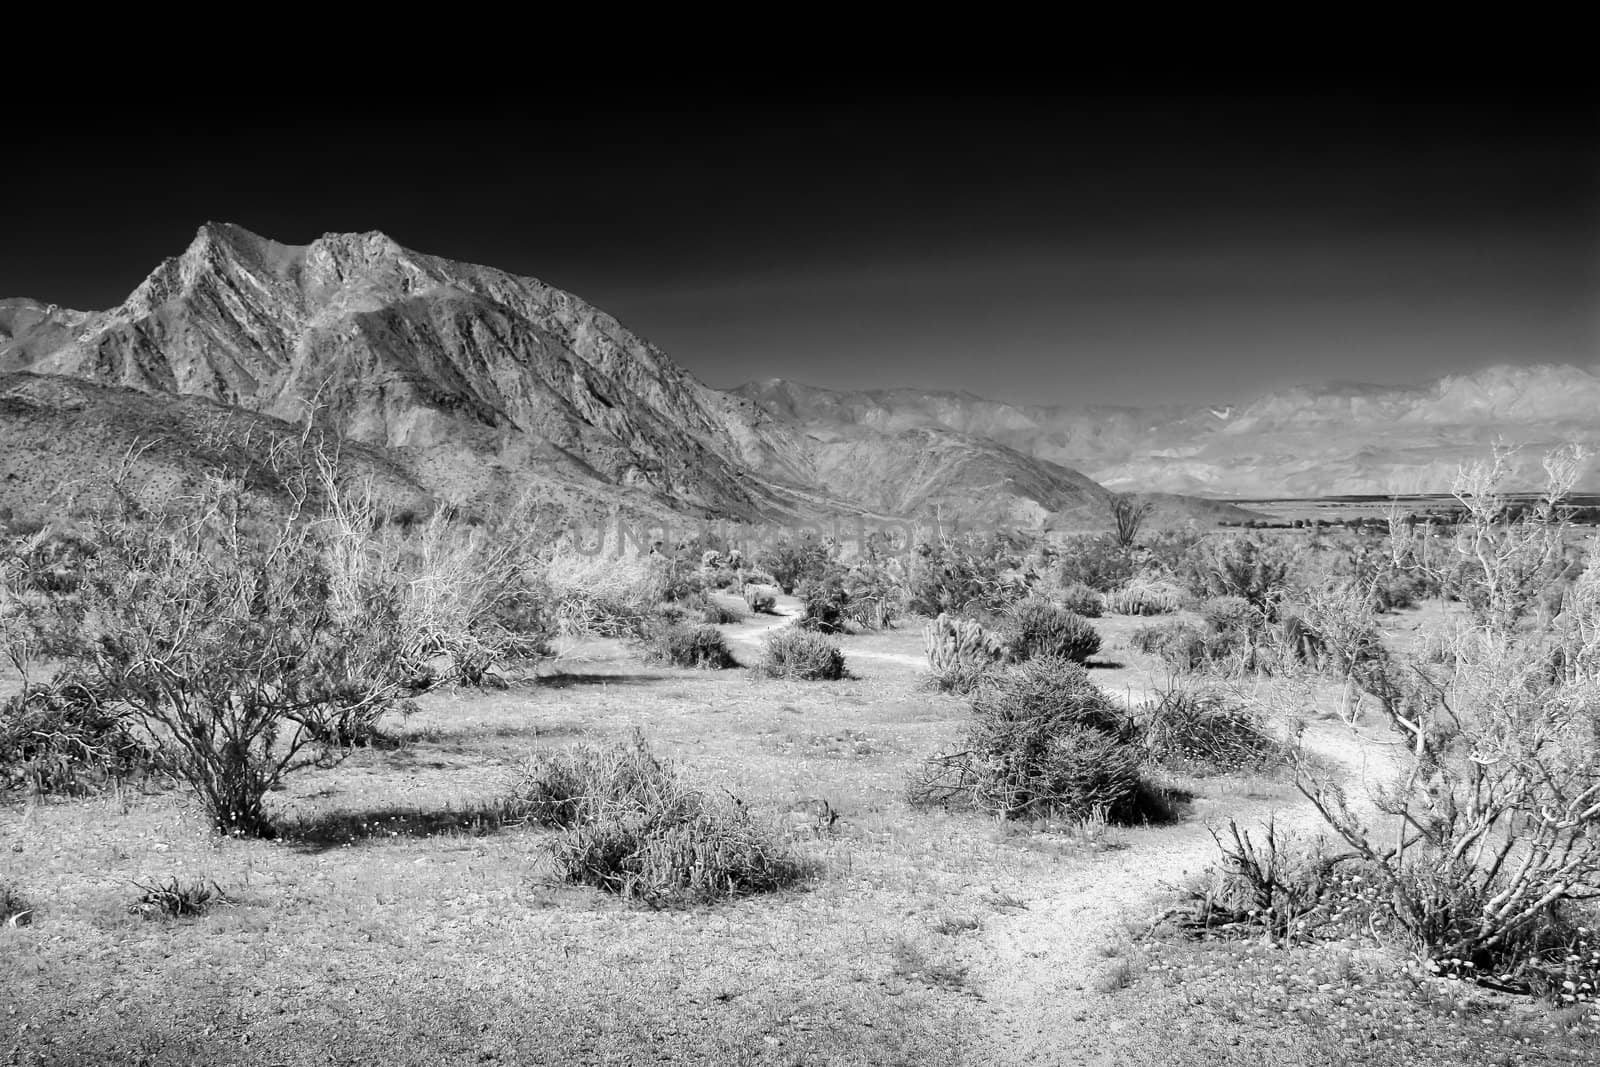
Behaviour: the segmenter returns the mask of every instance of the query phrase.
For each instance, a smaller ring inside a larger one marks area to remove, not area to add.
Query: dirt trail
[[[1296,797],[1271,801],[1250,800],[1197,806],[1187,819],[1171,826],[1126,831],[1127,849],[1094,856],[1084,865],[1082,886],[1044,899],[1029,900],[1027,910],[994,916],[969,946],[966,960],[972,985],[983,993],[970,1060],[975,1063],[1106,1064],[1130,1062],[1115,1047],[1119,1021],[1106,1017],[1106,998],[1093,987],[1098,975],[1111,964],[1100,949],[1125,938],[1127,925],[1153,919],[1173,887],[1214,862],[1217,850],[1206,826],[1233,817],[1243,826],[1255,826],[1271,815],[1282,828],[1317,833],[1326,829],[1310,803]],[[1364,782],[1383,766],[1385,747],[1361,742],[1343,724],[1324,722],[1308,728],[1305,741],[1310,748],[1344,769],[1352,804],[1363,808],[1368,802]]]
[[[768,633],[792,623],[801,614],[801,603],[793,597],[780,596],[775,607],[775,615],[767,618],[756,617],[751,620],[757,624],[752,627],[728,628],[723,632],[732,643],[758,645]],[[904,666],[920,668],[926,663],[925,658],[917,655],[850,648],[847,652],[847,663],[852,660],[871,660],[894,663]]]

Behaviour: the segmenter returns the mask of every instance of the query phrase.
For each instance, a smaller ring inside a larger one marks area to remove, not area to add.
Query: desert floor
[[[1153,827],[1020,829],[970,814],[915,811],[904,800],[904,773],[922,757],[960,740],[968,702],[923,690],[920,626],[841,639],[853,678],[836,683],[762,681],[743,669],[709,673],[648,666],[619,642],[575,643],[533,678],[499,691],[453,690],[424,697],[420,712],[393,724],[403,743],[297,776],[276,801],[299,829],[282,842],[218,840],[182,790],[0,804],[0,871],[40,905],[32,925],[0,931],[0,1064],[411,1064],[1415,1064],[1600,1062],[1600,1035],[1572,1012],[1409,974],[1401,952],[1355,943],[1279,949],[1251,942],[1167,943],[1140,936],[1182,883],[1216,858],[1208,825],[1267,818],[1314,831],[1315,816],[1286,779],[1240,776],[1175,782],[1194,794],[1179,822]],[[776,815],[805,798],[824,797],[843,815],[831,835],[799,838],[793,847],[818,862],[816,876],[783,893],[690,910],[650,911],[552,880],[541,830],[489,825],[475,811],[506,790],[525,754],[540,747],[624,737],[636,727],[705,783]],[[1333,686],[1250,683],[1277,726],[1305,718],[1310,744],[1347,774],[1353,796],[1384,772],[1388,738],[1353,734],[1336,718]],[[1126,635],[1148,619],[1097,619],[1106,642],[1093,675],[1112,695],[1135,702],[1166,681],[1156,661],[1129,650]],[[212,879],[239,901],[195,920],[148,920],[129,913],[140,881]],[[740,659],[753,663],[762,630],[785,620],[760,617],[724,627]],[[1388,617],[1394,640],[1412,641],[1437,607]]]

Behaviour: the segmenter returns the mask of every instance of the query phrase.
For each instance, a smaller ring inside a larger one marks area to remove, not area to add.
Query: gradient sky
[[[92,114],[11,127],[0,177],[0,292],[90,309],[115,305],[161,258],[181,252],[202,220],[232,221],[277,240],[301,244],[327,231],[381,229],[410,248],[534,275],[598,303],[713,386],[779,376],[837,388],[905,386],[957,389],[1031,404],[1231,399],[1272,385],[1333,379],[1404,383],[1496,362],[1600,362],[1600,133],[1593,92],[1568,85],[1298,83],[1280,78],[1234,84],[1014,85],[1002,89],[842,87],[796,95],[741,84],[530,91],[528,107],[480,112],[469,94],[429,113],[238,103],[114,123]]]

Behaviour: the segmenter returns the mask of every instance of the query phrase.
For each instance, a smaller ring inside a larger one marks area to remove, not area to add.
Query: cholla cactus
[[[1001,638],[975,621],[941,613],[924,628],[924,641],[932,675],[941,688],[965,691],[971,688],[986,669],[1004,658],[1006,650]]]

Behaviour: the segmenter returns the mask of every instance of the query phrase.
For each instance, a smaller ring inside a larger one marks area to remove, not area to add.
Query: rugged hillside
[[[283,497],[284,481],[265,459],[274,443],[298,440],[300,428],[201,399],[149,394],[54,376],[0,373],[0,510],[31,517],[103,494],[107,475],[127,465],[130,490],[168,501],[197,488],[206,471],[225,468],[242,474],[248,487],[269,497]],[[384,450],[352,443],[341,451],[345,473],[371,487],[375,496],[397,510],[423,510],[433,499],[415,477]]]
[[[10,410],[15,447],[6,464],[22,480],[30,467],[70,478],[96,469],[158,418],[156,396],[171,395],[241,408],[257,417],[297,424],[308,412],[383,458],[410,488],[472,507],[537,487],[552,496],[753,519],[863,511],[900,515],[929,511],[1027,523],[1103,515],[1105,491],[1078,473],[981,439],[940,430],[816,436],[750,399],[706,388],[604,312],[543,282],[412,252],[378,233],[328,235],[306,246],[282,245],[231,225],[207,224],[181,256],[163,262],[120,306],[105,312],[73,311],[22,299],[0,302],[0,373],[27,374],[31,408]],[[39,427],[63,430],[92,413],[115,431],[84,449],[78,470],[61,469],[72,453]],[[175,413],[162,432],[199,456],[206,453]],[[44,377],[133,390],[124,404],[114,391],[75,390]]]
[[[806,503],[811,493],[782,483],[785,432],[760,415],[740,418],[738,404],[697,382],[609,316],[568,293],[534,280],[414,253],[378,233],[329,235],[303,247],[282,245],[229,225],[207,224],[181,256],[163,262],[117,309],[86,314],[11,300],[0,311],[0,371],[29,371],[212,400],[283,419],[300,420],[311,406],[356,441],[427,456],[418,469],[437,467],[436,490],[480,480],[448,460],[452,454],[493,459],[528,475],[586,476],[593,482],[634,488],[674,506],[746,516],[780,513]],[[748,457],[759,459],[774,477],[755,480],[744,466]]]
[[[1531,488],[1539,480],[1541,455],[1550,448],[1575,439],[1600,450],[1600,379],[1593,371],[1569,366],[1495,367],[1410,388],[1336,384],[1288,389],[1234,405],[1149,408],[1049,408],[1006,405],[965,394],[914,391],[834,392],[777,380],[753,383],[736,391],[769,413],[824,437],[862,427],[887,430],[940,428],[988,438],[1028,455],[1084,470],[1097,481],[1116,490],[1201,494],[1218,498],[1445,491],[1460,464],[1484,457],[1495,439],[1523,446],[1521,480]]]
[[[707,388],[604,312],[545,282],[409,251],[380,233],[327,235],[303,247],[280,244],[231,225],[206,224],[183,254],[162,263],[116,309],[79,312],[24,299],[0,300],[0,374],[20,375],[6,386],[17,401],[1,412],[12,448],[3,461],[16,496],[37,496],[39,470],[69,481],[96,472],[155,426],[170,443],[148,454],[156,480],[187,477],[195,465],[178,457],[209,455],[184,406],[163,412],[158,397],[239,408],[281,432],[311,416],[369,452],[397,488],[477,509],[533,490],[586,511],[608,504],[646,513],[687,512],[754,520],[866,513],[901,516],[937,513],[970,520],[1084,528],[1106,523],[1106,489],[1058,460],[1104,432],[1090,420],[1046,430],[1028,413],[966,397],[905,393],[852,396],[786,386],[734,395]],[[1165,516],[1218,518],[1173,498],[1160,505]],[[77,439],[72,427],[94,420],[105,432]],[[1113,419],[1112,437],[1131,433]]]

